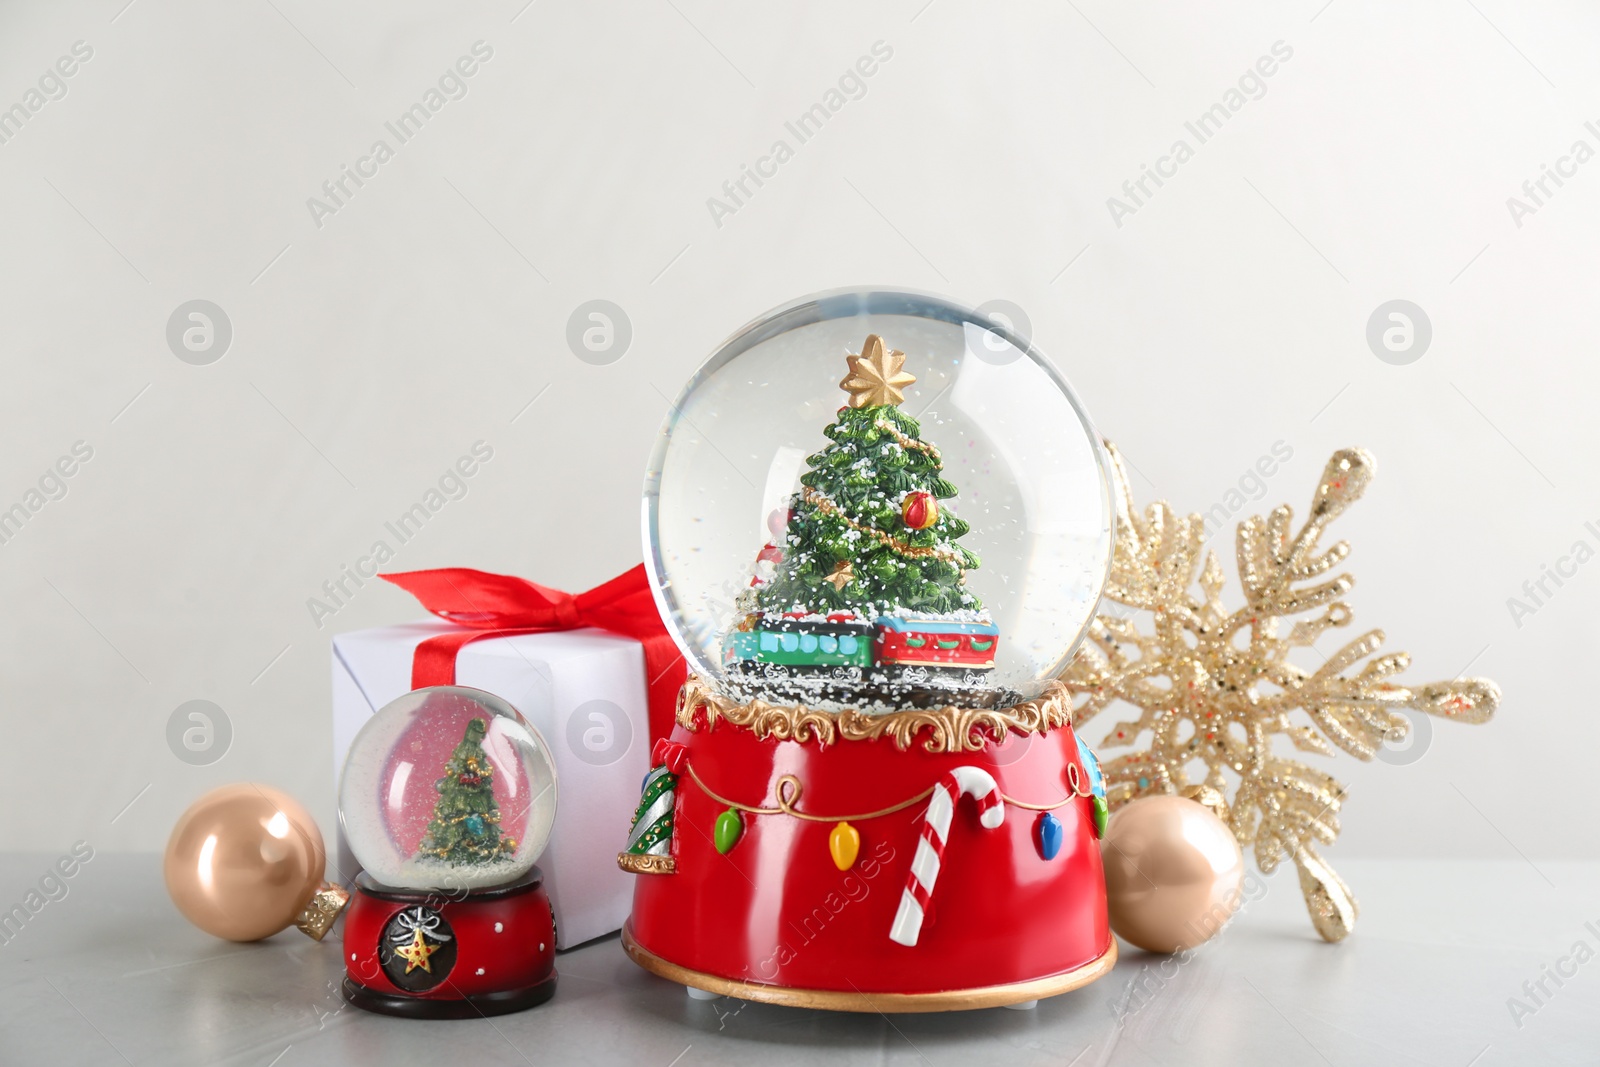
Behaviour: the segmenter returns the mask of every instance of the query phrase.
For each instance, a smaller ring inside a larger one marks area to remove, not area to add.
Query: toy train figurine
[[[791,681],[803,689],[820,682],[930,686],[942,691],[985,686],[994,665],[1000,630],[992,623],[882,616],[870,621],[852,612],[823,617],[773,613],[748,615],[740,628],[728,634],[723,643],[724,669],[731,675],[759,679],[767,683]]]

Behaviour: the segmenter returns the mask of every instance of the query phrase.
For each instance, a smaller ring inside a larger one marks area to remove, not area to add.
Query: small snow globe
[[[555,766],[544,738],[510,704],[491,693],[463,687],[443,686],[413,691],[384,706],[361,730],[350,748],[340,785],[339,815],[349,847],[370,878],[388,888],[469,892],[516,882],[530,871],[548,840],[555,814],[557,794]]]
[[[1060,371],[1024,337],[977,311],[931,295],[854,288],[810,297],[773,310],[738,331],[697,371],[674,403],[654,449],[642,504],[647,559],[660,608],[694,672],[728,700],[875,713],[934,707],[1007,707],[1038,696],[1071,657],[1093,617],[1111,561],[1113,512],[1110,464],[1102,442]]]

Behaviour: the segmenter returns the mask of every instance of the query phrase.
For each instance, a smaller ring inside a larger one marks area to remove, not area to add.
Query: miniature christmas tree
[[[939,449],[921,439],[918,421],[899,409],[905,387],[916,379],[903,371],[904,353],[887,350],[879,336],[869,335],[860,354],[848,357],[849,372],[840,385],[849,393],[849,404],[824,431],[832,443],[808,459],[809,471],[799,479],[804,488],[791,499],[789,520],[772,578],[757,589],[753,604],[757,612],[854,613],[867,619],[898,612],[933,616],[981,609],[981,602],[965,587],[965,572],[980,565],[976,557],[955,543],[970,527],[938,502],[956,496],[957,488],[943,477]]]
[[[435,786],[440,796],[418,851],[419,856],[433,856],[452,864],[482,865],[515,852],[516,841],[500,833],[500,810],[493,794],[494,769],[481,746],[487,727],[483,719],[474,718],[467,723],[463,739],[455,748]]]

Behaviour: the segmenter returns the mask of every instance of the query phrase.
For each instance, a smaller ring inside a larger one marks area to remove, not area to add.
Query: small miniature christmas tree
[[[824,431],[832,443],[808,459],[809,470],[800,479],[803,489],[791,498],[789,519],[772,579],[756,589],[752,604],[757,612],[855,613],[867,619],[900,611],[933,616],[982,609],[982,604],[965,586],[965,572],[980,565],[976,557],[955,543],[970,527],[938,502],[956,496],[957,488],[943,477],[939,449],[921,439],[919,422],[899,409],[905,387],[916,379],[903,371],[904,353],[887,350],[878,335],[869,335],[860,354],[848,357],[849,372],[840,385],[849,393],[849,403]]]
[[[435,786],[440,796],[418,851],[419,856],[432,856],[452,864],[480,865],[513,853],[518,845],[515,840],[501,834],[499,809],[493,793],[494,769],[482,746],[487,726],[481,718],[468,721],[462,741],[455,748]]]

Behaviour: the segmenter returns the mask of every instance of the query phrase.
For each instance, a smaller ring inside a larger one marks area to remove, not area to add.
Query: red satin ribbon
[[[660,739],[672,731],[677,693],[687,676],[684,660],[660,618],[643,564],[611,580],[576,596],[516,577],[463,568],[446,568],[380,575],[413,595],[429,612],[467,629],[426,638],[414,651],[412,688],[455,684],[457,655],[464,645],[486,638],[593,627],[639,640],[643,646],[646,668],[651,738]]]

